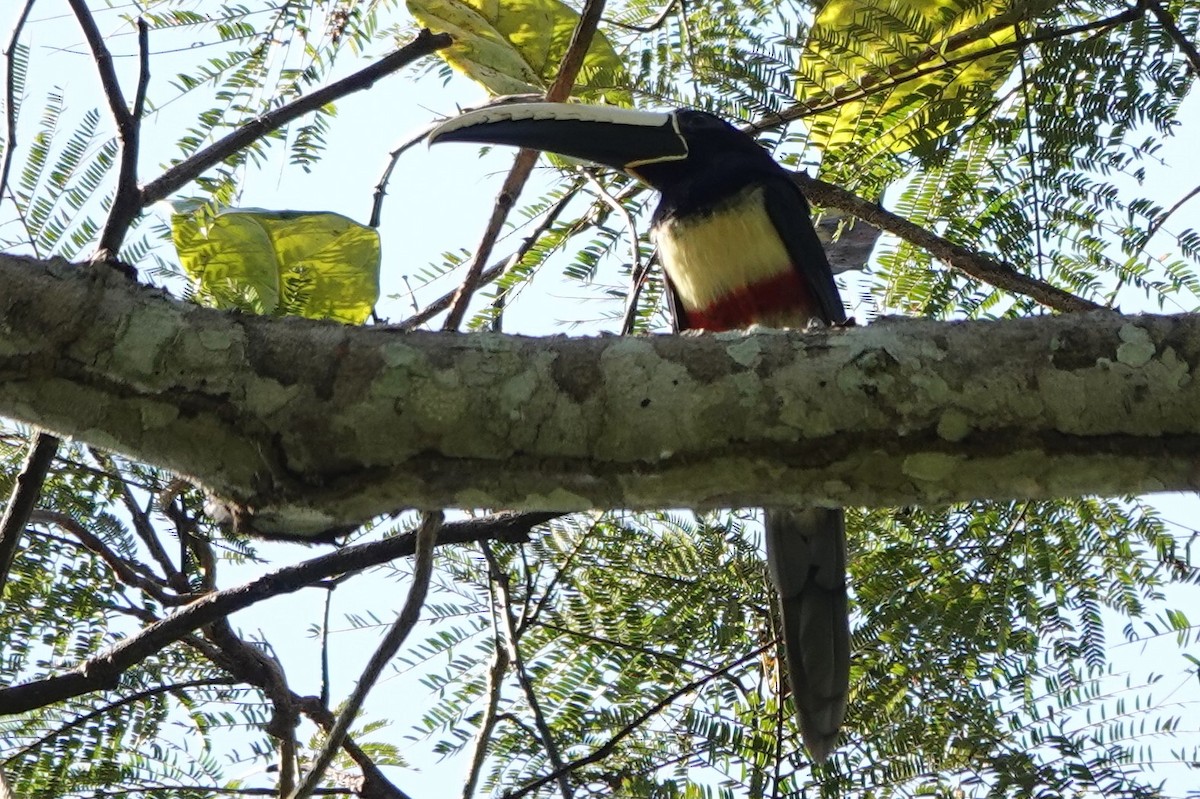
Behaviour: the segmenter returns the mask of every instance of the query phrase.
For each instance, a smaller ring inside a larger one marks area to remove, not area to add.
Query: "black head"
[[[748,135],[715,115],[691,109],[677,109],[670,114],[674,128],[685,144],[686,155],[681,158],[648,159],[642,162],[627,164],[625,170],[662,193],[670,206],[688,205],[701,198],[731,193],[741,187],[760,180],[766,175],[781,173],[782,169],[764,148]]]

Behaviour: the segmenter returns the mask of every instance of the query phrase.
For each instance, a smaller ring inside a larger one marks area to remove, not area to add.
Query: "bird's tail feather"
[[[765,509],[766,548],[769,573],[778,593],[783,641],[792,695],[805,746],[814,760],[823,761],[834,748],[847,706],[850,648],[846,578],[846,547],[844,514],[840,509],[812,508],[804,509]]]

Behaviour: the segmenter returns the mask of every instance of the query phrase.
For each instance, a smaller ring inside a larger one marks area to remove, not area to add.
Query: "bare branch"
[[[17,110],[19,102],[16,91],[16,62],[15,55],[24,26],[32,9],[35,0],[27,0],[13,27],[8,44],[3,53],[6,64],[5,92],[6,133],[3,162],[0,166],[0,198],[8,189],[8,180],[17,140]]]
[[[802,173],[793,173],[793,179],[811,201],[819,205],[839,208],[880,229],[889,232],[931,253],[934,257],[967,274],[1000,289],[1031,297],[1046,306],[1064,312],[1095,310],[1105,307],[1098,303],[1079,297],[1035,277],[1021,273],[1012,267],[950,241],[846,190]]]
[[[435,34],[423,28],[412,42],[353,74],[280,107],[272,110],[249,122],[216,142],[175,165],[142,189],[142,207],[148,206],[167,197],[211,168],[267,134],[310,112],[352,93],[369,88],[378,80],[402,68],[417,59],[450,45],[453,39],[447,34]]]
[[[396,654],[418,621],[427,593],[432,571],[434,549],[443,523],[443,514],[439,512],[425,513],[415,535],[415,562],[411,586],[401,612],[368,662],[354,689],[343,705],[336,722],[320,752],[291,799],[307,799],[319,784],[341,745],[364,703],[367,696],[386,666]]]
[[[467,777],[463,784],[462,799],[472,799],[484,764],[495,726],[500,717],[498,711],[502,693],[504,677],[510,664],[509,651],[502,633],[498,616],[493,612],[492,616],[493,630],[493,658],[489,669],[485,689],[486,703],[476,736]]]
[[[1145,0],[1145,4],[1151,11],[1159,23],[1184,54],[1188,61],[1195,76],[1200,77],[1200,52],[1194,42],[1190,41],[1179,27],[1170,11],[1164,8],[1158,0]]]
[[[441,329],[452,332],[459,328],[472,298],[481,283],[481,275],[511,209],[526,183],[538,156],[537,151],[522,149],[518,153],[496,200],[486,228]],[[588,50],[605,5],[605,0],[587,0],[568,47],[561,61],[554,81],[545,95],[548,102],[561,102],[569,98],[574,82]]]
[[[507,571],[499,564],[487,542],[481,542],[481,549],[488,564],[494,614],[504,626],[500,632],[508,651],[508,656],[533,716],[538,740],[555,770],[559,789],[563,799],[572,799],[573,793],[556,740],[547,722],[531,678],[520,651],[520,636],[513,611]]]
[[[14,483],[13,489],[0,522],[0,598],[2,598],[9,573],[21,538],[37,503],[47,475],[60,443],[58,438],[47,433],[38,432],[31,443],[27,457]]]
[[[274,571],[243,585],[206,595],[159,622],[143,629],[69,672],[0,689],[0,716],[21,713],[75,696],[116,685],[122,672],[191,632],[265,599],[299,590],[317,581],[410,555],[415,551],[415,534],[407,534],[372,543],[351,546],[329,554]],[[554,517],[551,513],[503,514],[447,524],[438,532],[437,545],[475,541],[486,538],[516,540],[523,538],[532,527]]]

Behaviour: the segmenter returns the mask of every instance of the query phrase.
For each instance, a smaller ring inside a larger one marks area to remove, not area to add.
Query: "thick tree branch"
[[[1190,453],[1200,444],[1200,315],[1122,317],[1112,312],[992,322],[883,321],[864,328],[826,331],[580,339],[410,333],[223,313],[175,301],[154,290],[87,274],[66,264],[0,256],[0,413],[191,476],[228,502],[234,520],[264,533],[312,535],[403,508],[490,507],[568,511],[599,507],[709,507],[796,503],[881,505],[1192,489],[1200,485]],[[70,319],[92,320],[72,331]]]
[[[406,534],[371,543],[347,547],[338,551],[269,573],[247,584],[206,595],[164,619],[123,640],[105,652],[81,664],[72,671],[0,689],[0,716],[18,714],[81,694],[113,687],[122,672],[189,633],[227,617],[232,613],[274,596],[293,592],[320,580],[413,554],[415,547],[415,534]],[[438,544],[462,543],[484,539],[522,540],[532,527],[553,517],[550,513],[506,514],[443,525],[438,535]]]

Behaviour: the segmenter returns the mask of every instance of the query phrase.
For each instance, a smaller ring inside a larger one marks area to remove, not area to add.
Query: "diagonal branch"
[[[147,206],[164,199],[211,168],[263,136],[308,113],[354,92],[370,88],[375,82],[420,58],[450,45],[453,39],[446,33],[435,34],[423,28],[413,41],[362,70],[266,113],[251,121],[204,149],[176,164],[142,189],[142,207]]]
[[[573,794],[559,749],[543,712],[530,676],[520,652],[519,634],[513,613],[507,571],[501,567],[487,543],[482,541],[481,548],[488,565],[493,601],[493,613],[503,622],[503,629],[499,632],[508,651],[507,659],[512,665],[533,716],[538,738],[554,769],[563,799],[572,799]]]
[[[538,156],[537,151],[522,149],[518,153],[498,195],[483,236],[453,301],[442,329],[453,332],[459,328],[472,298],[481,283],[481,275],[509,213],[527,182]],[[546,93],[547,102],[561,102],[569,98],[574,82],[591,43],[605,5],[605,0],[587,0],[568,47],[559,66],[556,78]]]
[[[757,648],[720,669],[695,680],[670,693],[638,715],[625,726],[612,735],[606,742],[590,754],[576,759],[557,770],[513,791],[503,793],[503,799],[514,799],[531,794],[547,784],[584,766],[601,761],[613,753],[619,743],[634,732],[649,720],[681,698],[756,658],[764,651],[774,646],[773,642]]]
[[[141,209],[140,194],[137,183],[137,166],[140,120],[127,104],[116,73],[111,54],[85,0],[67,0],[92,53],[103,91],[116,124],[121,148],[117,191],[97,247],[96,258],[100,260],[115,259],[127,231]],[[135,107],[143,105],[149,76],[148,59],[148,26],[142,18],[137,22],[141,67]]]
[[[3,598],[4,588],[22,535],[36,506],[47,475],[60,443],[60,439],[48,433],[39,432],[35,436],[21,470],[17,476],[3,516],[0,520],[0,598]]]
[[[1105,306],[1077,296],[1037,278],[1023,273],[990,257],[954,243],[842,188],[802,173],[795,173],[792,178],[809,199],[819,205],[836,207],[929,252],[936,258],[966,274],[998,288],[1027,296],[1053,309],[1066,312],[1096,310]]]
[[[1156,0],[1145,0],[1144,4],[1148,7],[1168,35],[1183,52],[1189,63],[1194,74],[1200,78],[1200,52],[1194,42],[1190,41],[1184,33],[1178,26],[1173,15]]]
[[[418,621],[427,594],[432,572],[433,554],[444,518],[442,512],[429,512],[424,515],[415,535],[415,562],[411,585],[404,605],[399,615],[370,659],[350,696],[345,702],[325,743],[302,781],[290,799],[306,799],[314,792],[337,753],[371,690],[386,666],[396,654]]]
[[[299,590],[317,581],[410,555],[415,551],[415,534],[396,536],[385,540],[352,546],[291,566],[279,569],[243,585],[206,595],[159,622],[145,628],[68,672],[0,689],[0,716],[21,713],[58,701],[115,685],[124,671],[191,632],[265,599]],[[534,526],[560,514],[542,512],[522,514],[503,514],[447,524],[438,532],[438,545],[469,542],[485,539],[522,540]]]

